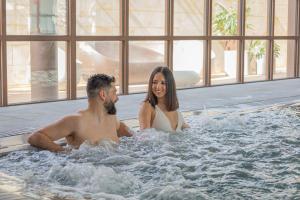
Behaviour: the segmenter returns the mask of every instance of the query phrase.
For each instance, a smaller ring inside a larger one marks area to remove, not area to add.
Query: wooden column
[[[1,30],[1,38],[2,38],[1,42],[0,53],[1,57],[0,59],[1,63],[0,72],[0,106],[6,106],[8,105],[8,101],[7,76],[7,64],[6,51],[7,53],[6,44],[6,0],[1,0],[1,8],[0,6],[1,12],[0,16]]]
[[[295,56],[296,48],[296,44],[294,40],[288,40],[287,43],[287,77],[295,77],[296,67],[296,54]],[[296,21],[297,9],[296,11],[297,5],[297,0],[289,0],[288,3],[288,35],[290,36],[294,36],[296,33]]]

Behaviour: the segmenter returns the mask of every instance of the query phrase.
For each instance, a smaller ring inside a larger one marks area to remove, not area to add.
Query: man
[[[88,108],[84,110],[80,111],[76,114],[63,117],[62,119],[45,127],[30,135],[28,142],[32,145],[37,147],[55,152],[64,151],[64,148],[53,141],[63,138],[66,138],[67,143],[77,148],[85,141],[91,144],[96,144],[103,140],[111,140],[118,143],[121,136],[132,136],[126,125],[118,120],[116,116],[115,102],[119,99],[116,94],[115,80],[114,78],[104,74],[97,74],[90,77],[87,84]]]

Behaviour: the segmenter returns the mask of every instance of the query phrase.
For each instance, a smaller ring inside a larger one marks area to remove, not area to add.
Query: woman
[[[146,98],[142,104],[139,113],[139,122],[141,130],[149,128],[156,128],[154,129],[170,132],[181,132],[183,128],[190,127],[185,123],[181,113],[177,110],[179,107],[178,101],[176,93],[176,87],[173,75],[171,71],[166,67],[161,67],[161,66],[154,69],[150,77],[148,87],[148,93]]]

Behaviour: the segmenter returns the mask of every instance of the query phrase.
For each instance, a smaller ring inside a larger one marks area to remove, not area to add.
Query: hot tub
[[[94,148],[84,143],[79,149],[63,154],[52,153],[47,151],[39,151],[35,149],[28,149],[11,152],[4,156],[0,157],[0,191],[11,191],[29,199],[171,199],[185,199],[190,200],[197,199],[300,199],[300,130],[299,105],[290,105],[278,106],[274,105],[255,109],[231,108],[202,110],[186,113],[185,118],[191,127],[180,134],[165,133],[152,129],[141,132],[136,128],[134,137],[128,138],[122,138],[120,146],[106,141]]]

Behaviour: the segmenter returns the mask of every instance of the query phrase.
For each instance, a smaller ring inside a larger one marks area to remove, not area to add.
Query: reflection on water
[[[300,119],[297,115],[297,107],[272,107],[249,112],[223,110],[216,112],[205,111],[187,117],[187,121],[192,127],[181,134],[169,134],[152,129],[142,132],[137,131],[133,138],[122,138],[120,146],[107,142],[93,148],[84,143],[79,150],[74,150],[67,154],[57,154],[45,151],[19,151],[0,158],[0,187],[5,189],[5,184],[14,184],[20,194],[37,199],[68,199],[199,199],[300,199]],[[5,174],[11,176],[15,179],[8,183],[2,178]],[[208,113],[216,113],[212,115]]]

